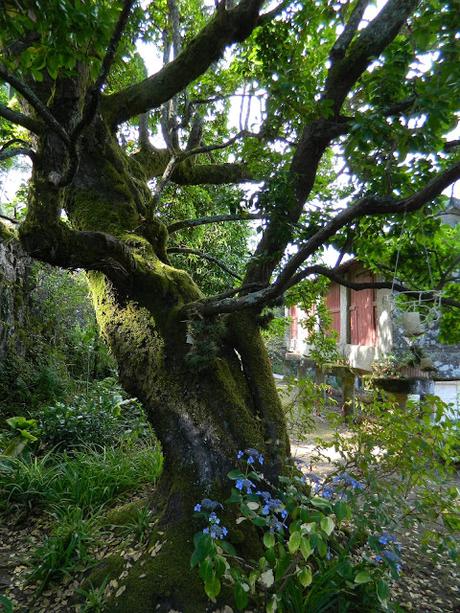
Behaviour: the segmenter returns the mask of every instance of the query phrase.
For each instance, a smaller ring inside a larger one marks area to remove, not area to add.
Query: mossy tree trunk
[[[150,560],[150,578],[141,589],[135,578],[142,573],[139,566],[131,571],[127,589],[110,610],[153,611],[157,604],[186,611],[204,611],[203,591],[193,578],[189,563],[192,547],[194,504],[204,496],[227,496],[229,487],[226,474],[235,464],[236,451],[250,447],[259,449],[267,457],[267,471],[273,476],[279,473],[290,451],[282,411],[274,383],[269,360],[257,324],[257,310],[195,319],[185,307],[202,299],[203,295],[187,273],[170,265],[166,252],[167,228],[150,214],[151,194],[147,186],[147,176],[139,162],[125,155],[103,120],[99,119],[83,140],[79,169],[70,186],[63,190],[53,189],[48,180],[57,152],[55,139],[43,139],[34,168],[28,218],[20,230],[22,244],[35,256],[62,266],[84,266],[87,270],[98,321],[118,364],[121,381],[127,391],[142,400],[150,421],[162,445],[165,457],[164,473],[158,485],[155,504],[163,546],[156,560]],[[60,210],[66,211],[70,224],[62,222]],[[196,602],[189,589],[194,582]]]

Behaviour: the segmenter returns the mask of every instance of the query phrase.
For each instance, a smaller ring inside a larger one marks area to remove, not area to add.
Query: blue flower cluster
[[[383,550],[381,555],[379,554],[374,557],[375,561],[379,563],[385,559],[395,564],[395,568],[398,573],[400,572],[402,567],[401,564],[401,559],[399,555],[394,552],[390,550]]]
[[[288,512],[284,507],[282,501],[276,498],[273,498],[269,491],[256,491],[255,493],[263,499],[263,504],[261,513],[268,518],[268,525],[271,532],[276,531],[281,531],[283,527],[287,527],[284,521],[288,516]]]
[[[215,501],[208,499],[203,499],[201,503],[197,503],[194,508],[195,512],[199,513],[204,511],[211,510],[208,516],[208,520],[209,526],[203,529],[203,534],[209,534],[212,539],[216,540],[217,539],[222,540],[228,535],[228,530],[225,526],[221,526],[221,521],[213,509],[220,507],[223,508],[221,504]]]
[[[263,454],[259,453],[256,449],[250,448],[243,450],[239,450],[236,455],[237,459],[240,460],[246,456],[247,457],[246,461],[248,465],[253,465],[256,461],[262,466],[265,461]]]
[[[350,486],[353,489],[363,490],[365,487],[365,485],[355,479],[346,472],[341,474],[333,477],[332,481],[334,484],[338,484],[346,486]]]
[[[252,494],[255,487],[255,485],[251,480],[244,478],[242,479],[237,479],[235,485],[236,489],[240,490],[241,491],[245,490],[247,494]]]
[[[401,571],[401,567],[400,546],[395,536],[390,534],[387,532],[383,532],[378,538],[378,542],[382,545],[393,545],[398,553],[391,550],[385,549],[379,554],[374,557],[375,561],[379,563],[385,559],[394,564],[397,572],[399,573]]]
[[[390,534],[386,532],[384,532],[378,539],[379,543],[383,545],[386,545],[394,542],[399,549],[399,545],[397,544],[397,540],[395,536]]]

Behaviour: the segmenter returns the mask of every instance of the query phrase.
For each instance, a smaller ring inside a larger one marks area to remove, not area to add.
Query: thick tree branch
[[[4,105],[0,104],[0,116],[14,124],[19,125],[23,127],[36,134],[41,134],[44,127],[42,123],[20,112],[12,110]]]
[[[0,161],[12,158],[16,156],[23,155],[29,156],[33,161],[37,155],[35,153],[31,148],[18,147],[16,148],[10,148],[0,151]]]
[[[334,101],[333,112],[338,113],[349,91],[366,69],[374,58],[378,57],[396,36],[407,19],[417,7],[419,0],[389,0],[365,29],[361,30],[348,49],[344,58],[333,63],[326,79],[324,98]]]
[[[31,256],[53,265],[69,268],[82,268],[86,270],[94,270],[102,272],[119,288],[129,289],[132,283],[133,274],[136,269],[136,263],[129,249],[120,241],[113,236],[101,232],[75,231],[60,221],[45,227],[36,226],[26,220],[19,228],[19,237],[24,248]]]
[[[419,209],[442,193],[445,188],[460,178],[460,161],[445,171],[441,172],[429,181],[425,187],[408,198],[399,201],[389,198],[366,197],[340,212],[328,223],[311,237],[288,262],[279,276],[276,282],[284,286],[295,272],[320,246],[324,244],[342,228],[351,222],[364,216],[396,213],[413,212]]]
[[[124,30],[127,24],[129,16],[135,0],[124,0],[124,4],[105,54],[100,71],[95,83],[89,90],[86,95],[85,103],[80,120],[72,131],[68,145],[69,155],[67,168],[63,176],[54,182],[57,187],[65,187],[72,181],[78,169],[79,163],[79,154],[78,147],[80,137],[87,126],[89,126],[95,117],[98,109],[102,89],[107,79],[110,69],[115,57],[116,51]]]
[[[169,253],[184,254],[188,255],[192,255],[200,257],[215,264],[219,267],[225,272],[236,279],[241,280],[241,276],[236,273],[230,269],[221,261],[217,258],[199,250],[189,248],[179,247],[172,247],[167,249],[168,254]]]
[[[346,25],[331,49],[330,56],[331,61],[334,62],[344,57],[348,48],[349,48],[351,42],[357,31],[358,27],[361,22],[364,12],[369,4],[369,0],[358,0],[354,8]]]
[[[46,106],[41,101],[28,85],[24,83],[13,75],[9,74],[5,67],[0,64],[0,78],[1,78],[12,86],[26,99],[45,122],[56,134],[58,134],[65,144],[69,145],[69,136],[63,127],[55,118]]]
[[[262,289],[237,298],[229,298],[222,300],[210,299],[199,304],[190,305],[191,309],[199,310],[203,314],[229,313],[249,308],[258,308],[282,295],[287,289],[307,276],[313,274],[322,274],[330,269],[320,266],[310,266],[297,272],[300,267],[320,246],[324,244],[342,228],[352,221],[364,216],[394,213],[415,212],[438,196],[443,190],[460,177],[460,161],[449,169],[436,175],[425,187],[408,198],[398,201],[389,198],[381,199],[374,197],[363,198],[353,205],[337,214],[332,220],[310,238],[298,252],[291,257],[273,284]]]
[[[188,228],[196,227],[202,225],[207,224],[240,221],[247,221],[261,219],[265,219],[267,215],[259,214],[241,213],[243,214],[225,215],[218,215],[178,221],[169,225],[167,229],[169,234]]]
[[[127,120],[132,117],[161,106],[207,70],[211,64],[220,58],[228,45],[245,40],[257,25],[260,9],[264,0],[242,0],[235,8],[228,10],[221,4],[212,19],[178,56],[175,60],[171,61],[158,72],[142,82],[107,97],[102,101],[102,108],[110,123],[115,125]]]
[[[212,184],[217,185],[247,182],[259,181],[261,177],[256,177],[244,163],[198,164],[193,164],[190,159],[186,159],[176,165],[171,176],[171,181],[178,184],[185,185],[189,185]],[[150,146],[142,148],[132,156],[142,166],[147,178],[150,179],[163,176],[171,157],[169,151],[165,149],[156,149]]]

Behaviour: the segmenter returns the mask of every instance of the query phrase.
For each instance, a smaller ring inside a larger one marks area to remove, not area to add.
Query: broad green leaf
[[[300,532],[298,531],[292,533],[289,539],[288,544],[288,549],[291,554],[295,553],[299,548],[300,546],[302,537]]]
[[[305,587],[309,586],[312,582],[312,572],[310,567],[308,566],[307,566],[303,568],[298,572],[297,577],[302,586]]]
[[[213,576],[205,582],[204,588],[207,595],[213,601],[219,594],[221,590],[221,581],[215,576]]]
[[[365,571],[361,571],[355,576],[354,581],[357,584],[361,584],[366,583],[373,580],[369,572]]]
[[[265,532],[265,533],[263,537],[263,542],[265,546],[265,547],[269,548],[274,547],[275,543],[275,538],[273,533],[269,532]]]
[[[334,522],[331,517],[327,516],[322,518],[320,524],[321,529],[329,536],[333,531],[335,526]]]

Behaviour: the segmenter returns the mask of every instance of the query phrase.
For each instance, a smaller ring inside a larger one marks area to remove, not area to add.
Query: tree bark
[[[20,229],[22,243],[30,253],[53,264],[86,267],[99,325],[118,363],[121,383],[130,394],[139,398],[162,445],[166,462],[153,505],[158,521],[154,540],[163,544],[155,559],[148,555],[130,570],[124,593],[109,605],[108,611],[204,611],[207,605],[195,571],[189,570],[193,534],[198,528],[192,520],[194,504],[204,497],[226,498],[229,490],[226,474],[234,465],[238,449],[256,448],[265,454],[268,474],[273,477],[280,473],[290,451],[283,415],[266,351],[256,323],[256,313],[248,310],[239,314],[184,320],[184,306],[201,299],[203,295],[188,274],[169,265],[166,250],[167,228],[150,213],[151,195],[147,187],[146,176],[139,162],[125,155],[102,120],[98,120],[82,141],[79,169],[72,182],[65,190],[54,189],[47,178],[56,161],[56,138],[42,142],[34,168],[27,220]],[[61,207],[65,209],[71,226],[60,219]]]

